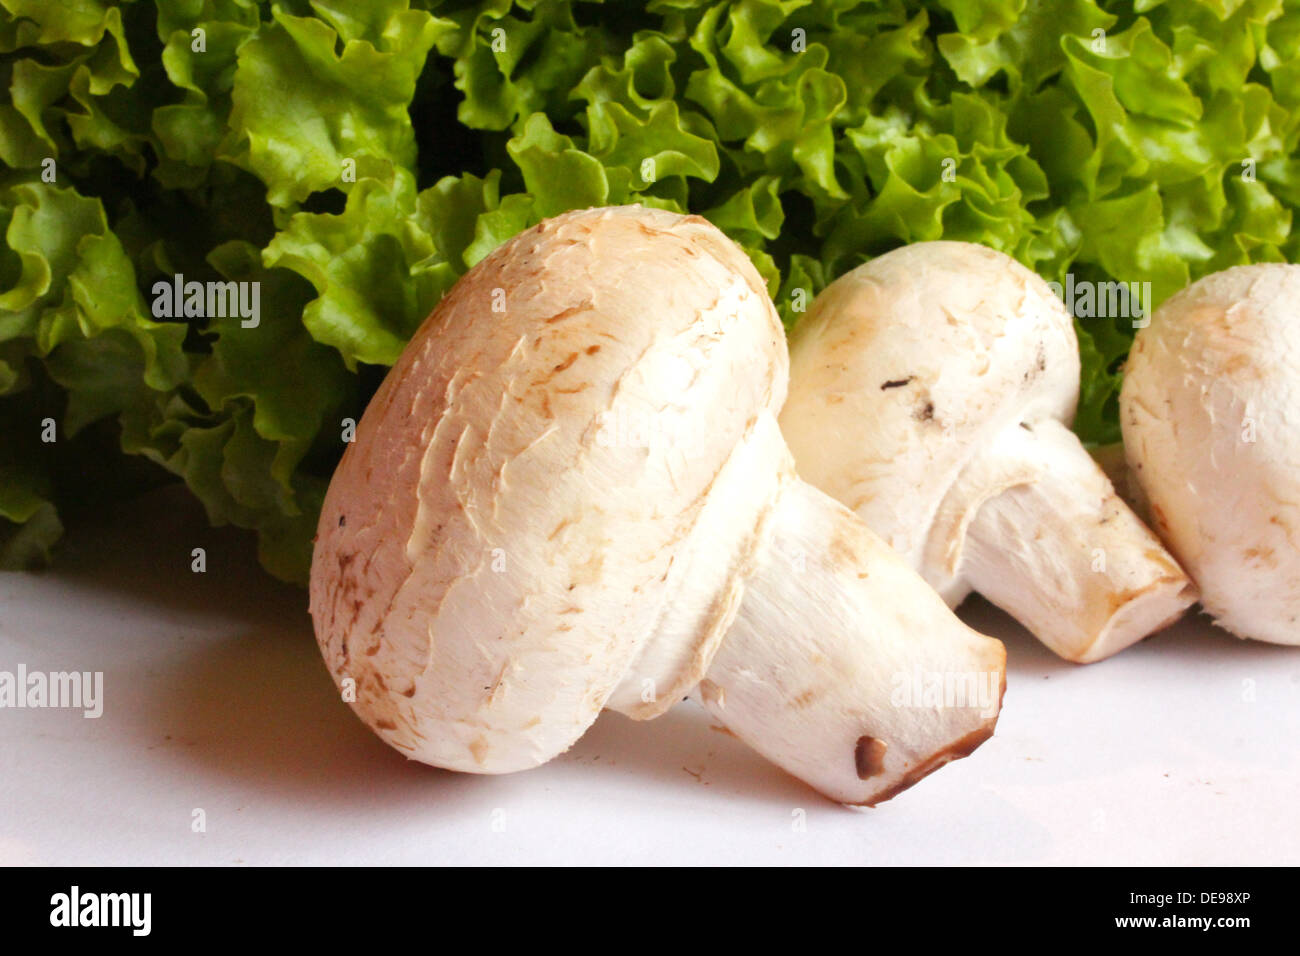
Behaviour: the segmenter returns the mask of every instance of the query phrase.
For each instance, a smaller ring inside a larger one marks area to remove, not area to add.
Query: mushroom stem
[[[802,481],[792,480],[778,499],[768,544],[758,557],[738,612],[697,691],[705,707],[748,745],[828,796],[844,803],[874,805],[895,795],[954,758],[965,757],[993,733],[1005,684],[1004,646],[966,627],[916,573],[843,505]]]
[[[1116,494],[1115,488],[1075,436],[1059,421],[1046,420],[1008,430],[964,470],[944,506],[970,517],[959,556],[961,577],[989,600],[1012,615],[1061,657],[1084,664],[1107,657],[1176,620],[1196,599],[1194,588],[1154,535]]]

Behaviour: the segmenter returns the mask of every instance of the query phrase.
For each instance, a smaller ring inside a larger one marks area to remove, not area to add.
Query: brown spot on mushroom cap
[[[860,805],[872,807],[891,799],[911,787],[930,774],[952,761],[970,756],[981,745],[993,736],[997,718],[992,718],[984,725],[973,730],[923,761],[901,778],[897,784],[875,795]],[[999,695],[998,711],[1000,712],[1006,689],[1005,671],[1003,671]]]
[[[986,741],[993,736],[994,729],[991,724],[970,732],[954,742],[948,747],[932,756],[904,775],[898,783],[861,804],[868,807],[874,807],[881,803],[891,799],[914,785],[927,776],[953,760],[967,757]]]
[[[1169,523],[1167,517],[1159,504],[1152,502],[1149,507],[1150,512],[1154,522],[1163,535],[1167,535],[1169,528]]]
[[[561,321],[572,316],[588,311],[593,307],[593,299],[587,298],[578,304],[564,309],[544,320],[544,323],[550,325]]]
[[[1275,549],[1268,547],[1255,547],[1244,550],[1243,557],[1247,562],[1254,564],[1261,564],[1267,567],[1274,568],[1278,566]]]
[[[877,775],[883,771],[887,744],[883,741],[868,735],[864,735],[858,739],[855,747],[854,756],[856,771],[859,779],[866,780]]]
[[[862,553],[859,540],[853,535],[845,533],[843,526],[837,526],[834,533],[828,542],[826,554],[832,564],[843,568],[857,570],[865,566],[868,562],[867,556]]]

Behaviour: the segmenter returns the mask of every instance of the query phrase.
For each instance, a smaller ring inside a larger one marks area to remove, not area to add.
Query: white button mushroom
[[[1300,408],[1300,265],[1265,264],[1237,267],[1205,277],[1166,301],[1138,335],[1126,366],[1121,402],[1121,421],[1129,464],[1156,527],[1199,586],[1203,608],[1223,627],[1242,637],[1284,644],[1300,644]]]
[[[697,687],[704,706],[749,745],[836,800],[866,804],[886,799],[953,757],[964,756],[992,733],[1001,699],[1005,657],[1002,645],[969,629],[847,509],[797,479],[775,418],[787,391],[788,363],[782,328],[760,278],[742,251],[705,220],[635,206],[567,213],[517,236],[464,275],[418,332],[369,405],[329,487],[318,529],[311,579],[311,608],[322,653],[338,685],[355,689],[354,709],[382,738],[414,759],[459,771],[499,773],[537,766],[570,747],[605,707],[636,718],[655,718]],[[911,693],[919,679],[952,690],[945,700]]]
[[[1075,662],[1095,661],[1116,652],[1176,619],[1194,600],[1187,578],[1157,539],[1117,497],[1112,486],[1068,427],[1078,402],[1080,366],[1077,337],[1065,306],[1040,277],[1002,253],[973,244],[938,240],[900,248],[851,271],[824,289],[792,333],[790,396],[779,418],[802,476],[852,508],[954,606],[974,589],[1011,614],[1056,653]]]

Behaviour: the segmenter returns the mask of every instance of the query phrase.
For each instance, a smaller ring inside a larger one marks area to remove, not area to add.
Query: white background
[[[1008,692],[996,736],[968,759],[952,764],[875,811],[851,810],[828,802],[721,732],[690,702],[647,724],[606,713],[572,751],[539,770],[503,777],[457,775],[408,762],[374,738],[339,699],[314,646],[304,591],[279,585],[259,570],[247,535],[207,528],[195,504],[171,488],[69,537],[53,573],[0,575],[0,670],[103,670],[105,710],[97,721],[73,711],[0,709],[0,864],[703,863],[986,864],[1300,864],[1300,649],[1241,642],[1194,617],[1107,662],[1083,667],[1062,663],[986,603],[969,603],[962,616],[1009,645]],[[207,548],[207,574],[189,571],[192,547]],[[196,807],[206,812],[206,833],[190,829]]]

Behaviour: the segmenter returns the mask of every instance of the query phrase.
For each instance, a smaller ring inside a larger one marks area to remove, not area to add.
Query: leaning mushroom
[[[775,419],[785,395],[789,365],[781,326],[760,277],[740,249],[704,220],[636,206],[567,213],[520,234],[467,272],[418,331],[368,407],[330,486],[321,515],[311,577],[311,608],[320,647],[337,684],[355,689],[354,709],[382,738],[414,759],[458,771],[500,773],[538,766],[572,746],[605,707],[639,719],[656,717],[696,688],[704,706],[742,740],[837,801],[870,804],[886,799],[954,757],[965,756],[992,733],[1003,687],[1004,647],[968,628],[849,511],[798,479]],[[907,694],[917,675],[958,680],[965,699],[936,702]]]
[[[1075,662],[1095,661],[1118,651],[1176,619],[1195,600],[1187,578],[1149,530],[1132,513],[1068,427],[1078,402],[1080,367],[1077,338],[1065,306],[1042,279],[1004,254],[973,244],[943,241],[918,243],[879,257],[836,280],[818,296],[791,336],[791,392],[779,419],[802,476],[852,508],[954,606],[974,589],[1008,612],[1056,653]]]
[[[1242,637],[1284,644],[1300,644],[1300,265],[1265,264],[1237,267],[1205,277],[1166,301],[1138,335],[1127,363],[1120,403],[1124,440],[1131,471],[1149,507],[1154,525],[1200,587],[1202,605],[1221,626]]]

